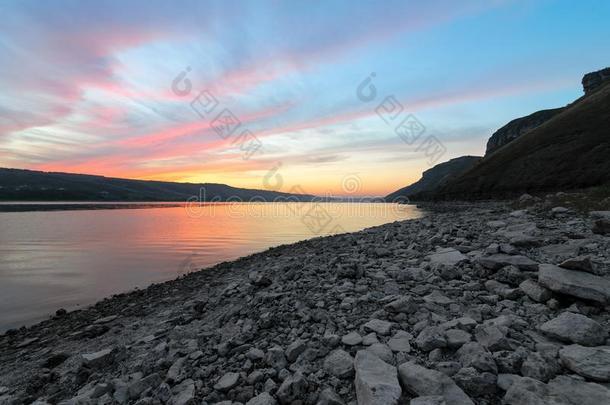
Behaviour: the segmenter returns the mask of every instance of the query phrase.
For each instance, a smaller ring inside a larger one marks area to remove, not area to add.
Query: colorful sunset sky
[[[432,164],[416,143],[408,145],[375,110],[387,96],[392,96],[426,128],[423,137],[434,136],[447,150],[438,162],[466,154],[482,155],[490,133],[512,119],[542,109],[562,106],[582,95],[580,80],[584,73],[610,66],[610,2],[604,0],[474,1],[119,1],[0,1],[0,167],[71,172],[140,179],[224,183],[239,187],[264,188],[266,175],[278,167],[284,192],[296,186],[308,193],[383,195],[416,180]],[[242,123],[235,133],[222,137],[211,123],[225,107]],[[207,116],[198,115],[190,104],[204,90],[216,100],[219,106]],[[377,98],[369,102],[357,97],[358,86],[371,75]],[[246,130],[261,144],[250,157],[236,138]],[[357,185],[346,190],[345,179],[357,179]]]

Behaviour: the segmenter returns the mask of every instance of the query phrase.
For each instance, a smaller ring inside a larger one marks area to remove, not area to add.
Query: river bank
[[[155,403],[339,404],[343,403],[374,404],[411,404],[525,404],[550,402],[580,405],[610,403],[610,348],[607,341],[610,328],[610,242],[608,212],[585,213],[526,198],[517,203],[450,204],[426,207],[433,212],[424,218],[387,224],[355,233],[313,239],[268,250],[141,290],[108,298],[87,309],[66,313],[60,310],[53,319],[0,336],[0,404],[25,403]]]

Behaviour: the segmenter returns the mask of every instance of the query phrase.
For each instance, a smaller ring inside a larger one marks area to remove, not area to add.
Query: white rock
[[[355,361],[355,367],[356,373],[355,382],[356,394],[359,405],[393,405],[397,404],[402,392],[397,376],[396,368],[384,362],[376,356],[365,350],[357,353]]]
[[[601,325],[593,320],[583,315],[570,312],[564,312],[557,317],[547,322],[540,326],[540,330],[547,336],[560,340],[587,346],[597,346],[603,344],[606,339],[607,333]]]
[[[277,401],[270,394],[266,392],[264,392],[249,400],[246,404],[247,405],[277,405]]]
[[[193,380],[187,379],[177,386],[173,388],[175,395],[171,398],[170,403],[172,405],[187,405],[192,404],[195,396],[195,385]]]
[[[525,377],[515,380],[506,393],[502,403],[505,405],[597,405],[610,403],[610,390],[598,384],[593,383],[589,383],[566,376],[560,376],[546,384],[531,378]]]
[[[474,403],[455,383],[451,378],[440,372],[420,366],[412,362],[401,364],[398,369],[400,381],[407,390],[419,396],[442,396],[447,405],[474,405]]]
[[[469,261],[468,257],[463,254],[457,250],[453,248],[438,248],[434,253],[428,256],[430,263],[433,268],[439,266],[454,266],[462,262]]]
[[[363,325],[364,329],[369,332],[374,332],[380,335],[384,336],[389,334],[392,327],[392,323],[387,321],[376,319],[372,319]]]
[[[236,386],[238,382],[240,377],[239,373],[230,372],[223,375],[214,386],[214,389],[220,391],[227,391]]]
[[[113,349],[105,349],[94,353],[82,354],[81,356],[84,364],[90,367],[96,367],[108,364],[113,360],[114,356]]]
[[[545,302],[549,300],[552,296],[552,292],[546,288],[539,285],[535,280],[527,279],[520,284],[519,287],[523,293],[533,300],[537,302]]]
[[[354,360],[350,354],[344,351],[339,349],[334,351],[329,355],[328,355],[324,361],[324,369],[331,374],[337,377],[341,378],[345,378],[349,377],[353,375],[354,369]]]
[[[610,302],[610,279],[593,275],[588,273],[564,269],[560,267],[550,264],[541,264],[539,272],[539,283],[543,286],[553,291],[577,297],[582,299],[594,301],[604,304]]]
[[[405,331],[400,330],[396,332],[394,336],[387,343],[390,348],[393,352],[401,352],[408,353],[411,351],[410,342],[413,337],[412,335]]]
[[[606,382],[610,381],[610,346],[602,346],[593,348],[576,345],[564,346],[559,352],[559,355],[562,363],[565,367],[578,374],[588,379],[596,381]]]
[[[515,266],[522,270],[530,271],[534,271],[538,270],[538,263],[537,263],[525,256],[519,255],[496,254],[489,256],[482,256],[477,259],[477,262],[487,269],[498,270],[503,267],[510,265]]]
[[[343,344],[350,346],[354,346],[362,343],[362,336],[358,333],[354,331],[351,332],[343,336],[341,340]]]

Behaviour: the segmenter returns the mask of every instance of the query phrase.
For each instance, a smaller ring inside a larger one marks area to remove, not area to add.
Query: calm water
[[[106,296],[174,278],[187,272],[259,251],[274,246],[324,235],[353,231],[401,219],[417,218],[423,214],[414,206],[386,204],[324,203],[260,204],[217,204],[202,206],[163,208],[66,211],[0,213],[0,331],[45,319],[59,308],[72,309],[93,303]]]

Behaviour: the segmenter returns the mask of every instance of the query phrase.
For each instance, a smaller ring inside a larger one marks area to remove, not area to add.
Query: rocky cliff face
[[[531,130],[485,157],[475,167],[454,179],[437,191],[433,198],[455,199],[470,198],[495,198],[517,194],[577,189],[610,185],[610,138],[607,131],[610,126],[610,80],[590,94],[577,100],[543,124]]]
[[[489,139],[487,143],[486,156],[526,133],[538,127],[564,110],[564,108],[555,108],[557,109],[541,110],[530,115],[513,120],[495,132]]]
[[[566,108],[557,108],[555,109],[545,110],[539,111],[527,116],[515,119],[495,132],[490,138],[487,143],[486,156],[517,138],[541,125],[565,109]],[[582,83],[585,96],[589,95],[603,84],[610,80],[610,67],[601,70],[585,74],[582,79]]]
[[[450,179],[463,173],[475,165],[481,158],[477,156],[462,156],[439,164],[422,173],[422,178],[417,182],[398,190],[391,194],[385,197],[387,201],[395,201],[405,197],[409,198],[411,196],[423,192],[430,192],[448,183]]]
[[[609,80],[610,80],[610,67],[603,69],[598,71],[585,74],[582,80],[583,89],[586,95],[590,94],[593,91],[601,86],[601,84]]]

